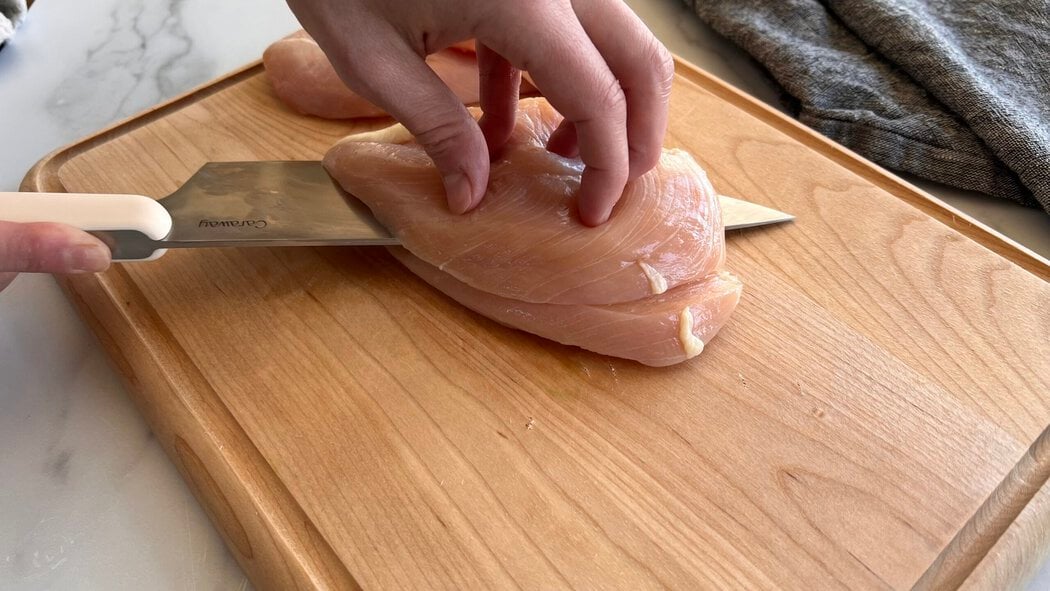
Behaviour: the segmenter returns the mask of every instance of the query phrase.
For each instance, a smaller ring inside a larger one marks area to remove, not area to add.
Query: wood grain
[[[914,589],[920,591],[958,588],[970,575],[1026,507],[1050,477],[1050,426],[1036,440],[1011,472],[986,500],[963,529],[959,531],[946,549],[917,582]],[[1042,523],[1031,533],[1034,543],[1045,537],[1046,523]]]
[[[139,329],[166,330],[151,309],[134,305],[136,288],[119,268],[96,281],[65,291],[106,348],[129,388],[133,390],[149,385],[155,397],[135,399],[168,453],[213,521],[223,525],[219,528],[231,552],[245,569],[274,589],[358,589],[357,583],[334,554],[254,448],[194,366],[169,338],[140,340]],[[89,307],[89,300],[107,297],[120,304],[102,309]],[[139,341],[142,347],[125,347],[120,344]]]
[[[173,251],[156,263],[126,265],[99,277],[67,279],[68,290],[115,360],[168,452],[186,475],[254,582],[261,588],[725,588],[908,588],[929,570],[954,569],[959,557],[989,551],[1002,530],[952,544],[1050,422],[1050,269],[980,228],[945,225],[915,189],[683,63],[673,94],[670,142],[696,154],[720,191],[793,213],[795,224],[729,234],[729,265],[747,284],[736,316],[698,360],[655,370],[553,344],[480,319],[411,276],[380,250],[360,248]],[[208,160],[314,159],[355,125],[295,116],[275,101],[257,65],[47,158],[26,177],[26,189],[168,194]]]
[[[1044,483],[1042,487],[997,541],[960,587],[967,591],[991,589],[1025,589],[1031,579],[1050,557],[1050,518],[1050,483]]]

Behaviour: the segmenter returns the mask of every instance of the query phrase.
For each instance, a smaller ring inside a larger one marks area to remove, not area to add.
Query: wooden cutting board
[[[719,190],[796,214],[797,223],[729,234],[729,265],[747,285],[732,321],[696,361],[657,370],[559,345],[488,322],[434,291],[376,248],[310,248],[174,251],[157,262],[118,266],[101,276],[64,279],[70,297],[98,335],[163,444],[258,588],[577,588],[890,588],[1002,584],[1017,580],[1046,548],[1047,502],[1027,503],[1047,480],[1048,436],[1032,447],[1050,422],[1050,272],[1043,261],[939,205],[903,182],[687,64],[678,63],[668,143],[689,149],[705,167]],[[23,189],[166,195],[208,160],[315,159],[357,125],[297,116],[275,101],[260,65],[254,65],[47,157],[29,173]]]

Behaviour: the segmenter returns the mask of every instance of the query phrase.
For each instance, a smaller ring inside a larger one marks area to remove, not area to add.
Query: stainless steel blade
[[[120,259],[146,258],[156,249],[169,248],[271,246],[396,245],[400,242],[377,221],[366,206],[341,190],[318,161],[254,161],[207,163],[179,189],[160,201],[172,216],[173,226],[166,240],[154,241],[137,232],[106,231],[104,239],[114,247],[114,257]],[[773,209],[720,195],[726,229],[736,229],[792,220],[793,216]]]
[[[733,230],[753,227],[790,221],[795,220],[794,216],[771,208],[720,194],[719,198],[722,210],[723,220],[726,230]]]
[[[168,210],[173,222],[172,230],[164,240],[154,241],[138,232],[105,232],[101,238],[112,246],[115,259],[133,259],[147,257],[156,249],[220,247],[283,246],[394,245],[400,243],[374,217],[365,205],[340,189],[318,161],[252,161],[248,162],[215,162],[206,164],[175,192],[159,201]]]
[[[177,191],[160,201],[173,218],[173,229],[166,242],[166,247],[248,246],[263,243],[270,245],[319,245],[324,244],[391,245],[399,243],[373,216],[367,207],[341,190],[317,161],[252,162],[208,163]]]
[[[262,243],[269,245],[394,245],[399,243],[373,216],[370,210],[359,201],[343,192],[317,161],[261,161],[206,164],[177,191],[161,201],[173,218],[174,225],[165,247],[246,246]],[[794,216],[771,208],[727,196],[719,196],[726,230],[759,226],[793,220]]]

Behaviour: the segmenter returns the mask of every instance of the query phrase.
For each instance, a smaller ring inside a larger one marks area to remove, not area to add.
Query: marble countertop
[[[50,276],[22,276],[0,296],[0,491],[0,589],[246,589],[250,585],[131,402],[94,337],[79,320]],[[0,112],[4,113],[4,140],[0,142],[0,190],[15,190],[27,169],[49,151],[258,58],[266,44],[298,27],[283,1],[233,0],[37,0],[23,26],[0,53]],[[714,35],[675,0],[632,0],[628,1],[671,50],[774,106],[778,96],[759,67],[733,46]],[[1050,256],[1050,218],[1041,212],[919,181],[921,187],[1045,256]],[[1031,589],[1050,588],[1050,569],[1045,568]]]

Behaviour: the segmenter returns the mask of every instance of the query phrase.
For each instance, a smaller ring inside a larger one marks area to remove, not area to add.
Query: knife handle
[[[0,192],[0,220],[20,223],[51,222],[69,225],[94,234],[104,241],[114,253],[114,261],[144,261],[155,260],[165,253],[165,249],[135,249],[121,248],[120,241],[136,239],[139,244],[163,240],[170,233],[173,222],[167,210],[153,198],[137,195],[7,192]],[[116,258],[118,253],[132,252],[131,256]]]

